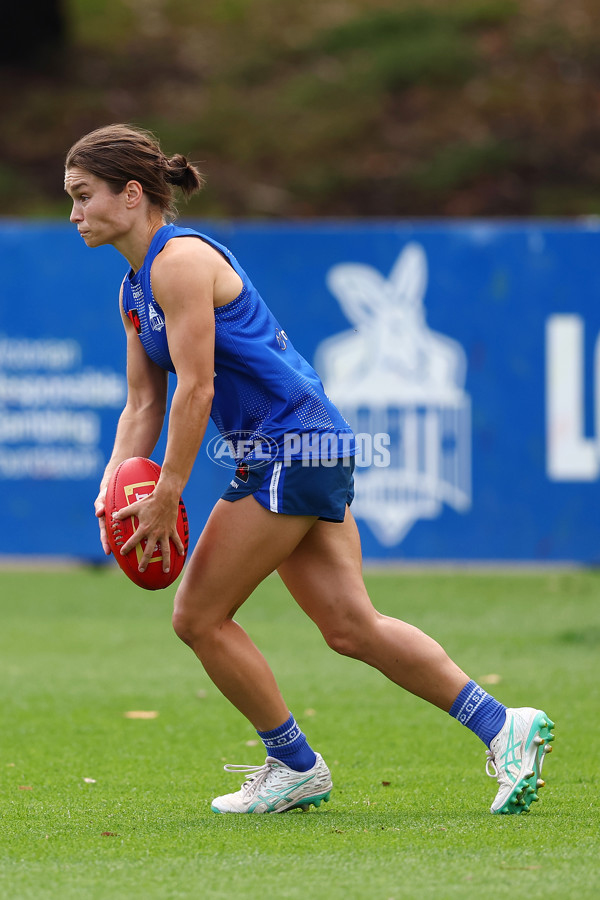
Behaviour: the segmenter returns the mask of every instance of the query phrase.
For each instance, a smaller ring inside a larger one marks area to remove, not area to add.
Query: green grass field
[[[498,817],[488,814],[496,784],[484,773],[485,747],[450,717],[387,683],[376,671],[332,653],[274,576],[259,589],[238,616],[270,659],[291,709],[331,767],[335,786],[330,802],[310,811],[270,816],[217,816],[209,810],[212,796],[239,787],[240,780],[222,771],[223,762],[259,764],[265,757],[251,728],[218,694],[189,650],[177,641],[169,626],[173,590],[145,594],[112,568],[95,570],[0,572],[0,679],[3,687],[0,752],[0,896],[5,900],[153,900],[267,897],[360,900],[475,898],[595,898],[600,895],[599,780],[600,573],[587,571],[510,574],[371,574],[366,577],[377,608],[417,624],[438,639],[474,679],[500,678],[489,690],[509,705],[541,705],[556,722],[556,742],[544,769],[547,785],[529,815]],[[155,718],[126,718],[128,711],[156,712]]]

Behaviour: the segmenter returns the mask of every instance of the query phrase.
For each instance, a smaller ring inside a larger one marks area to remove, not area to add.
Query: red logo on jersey
[[[132,309],[127,312],[128,316],[135,328],[138,335],[141,333],[141,324],[137,309]]]

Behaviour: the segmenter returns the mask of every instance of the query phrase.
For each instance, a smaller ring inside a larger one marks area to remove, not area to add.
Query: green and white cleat
[[[318,808],[323,800],[328,802],[332,788],[331,772],[318,752],[314,766],[306,772],[299,772],[290,768],[276,758],[268,757],[263,766],[225,765],[225,771],[245,773],[247,778],[239,791],[218,797],[211,803],[211,809],[217,813],[278,813],[297,808],[308,810],[311,804]]]
[[[538,790],[545,785],[541,773],[545,755],[552,750],[551,742],[555,739],[551,730],[555,725],[543,711],[532,708],[508,708],[504,726],[491,743],[490,748],[486,753],[486,771],[489,776],[497,778],[499,789],[490,811],[495,814],[519,814],[529,810],[531,803],[538,800]]]

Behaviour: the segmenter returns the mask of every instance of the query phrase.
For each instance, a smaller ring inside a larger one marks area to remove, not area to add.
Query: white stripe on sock
[[[478,684],[471,691],[458,712],[456,718],[461,724],[466,725],[469,721],[482,702],[488,695]]]

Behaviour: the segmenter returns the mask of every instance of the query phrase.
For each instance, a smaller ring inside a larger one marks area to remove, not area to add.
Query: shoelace
[[[494,754],[491,750],[486,750],[486,765],[485,769],[486,773],[489,777],[495,777],[499,785],[506,785],[511,783],[511,781],[507,776],[503,768],[497,765]]]
[[[490,777],[495,777],[497,778],[501,775],[496,764],[494,753],[490,750],[486,750],[486,767],[485,765],[486,774]]]
[[[245,774],[247,776],[241,788],[244,793],[256,789],[266,776],[272,767],[272,763],[265,763],[259,766],[252,766],[240,764],[227,764],[223,767],[225,771],[233,773]]]

